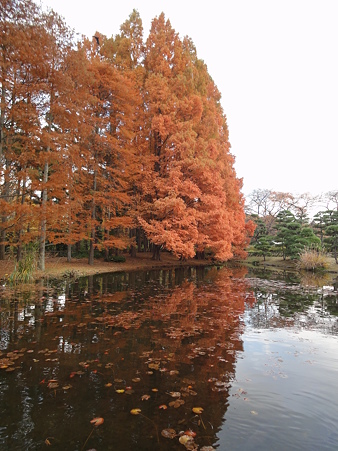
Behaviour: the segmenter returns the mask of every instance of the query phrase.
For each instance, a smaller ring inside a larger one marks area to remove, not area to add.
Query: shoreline
[[[237,259],[231,260],[227,262],[217,262],[209,260],[205,260],[189,259],[182,262],[169,253],[165,252],[161,253],[161,260],[157,261],[152,259],[152,253],[138,253],[136,257],[131,257],[125,254],[126,262],[107,262],[102,259],[96,259],[93,265],[89,265],[87,258],[78,259],[73,258],[71,262],[67,262],[67,257],[46,257],[45,271],[37,270],[34,273],[34,280],[46,277],[55,278],[60,278],[68,276],[77,277],[87,276],[111,272],[137,271],[146,270],[176,268],[180,267],[193,266],[236,265],[242,265],[248,268],[267,270],[274,272],[286,271],[289,272],[299,273],[295,266],[294,262],[274,257],[267,257],[265,262],[262,257],[249,257],[245,260]],[[8,258],[0,262],[0,280],[5,280],[13,271],[16,263]],[[332,257],[328,270],[313,273],[318,275],[328,274],[338,276],[338,266]],[[308,275],[314,274],[309,270]]]
[[[107,262],[102,259],[96,259],[93,265],[89,265],[87,258],[78,259],[74,258],[71,262],[67,262],[67,257],[47,257],[45,264],[45,271],[37,270],[34,273],[34,280],[39,279],[44,277],[59,278],[69,275],[79,277],[111,272],[117,272],[132,271],[157,269],[165,269],[177,267],[194,266],[208,266],[216,264],[209,260],[204,260],[190,259],[183,261],[179,260],[171,254],[163,252],[161,256],[161,260],[157,261],[153,260],[151,253],[141,253],[134,257],[126,256],[126,262]],[[0,262],[0,279],[5,280],[13,271],[15,266],[15,262],[8,259]]]

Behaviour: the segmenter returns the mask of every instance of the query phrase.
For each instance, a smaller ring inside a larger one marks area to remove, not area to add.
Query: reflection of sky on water
[[[299,315],[298,321],[279,329],[277,325],[280,320],[277,305],[267,310],[274,314],[265,316],[271,320],[275,314],[275,319],[267,325],[251,320],[261,307],[256,305],[245,314],[246,330],[242,336],[244,347],[243,357],[236,362],[236,380],[231,389],[228,407],[222,429],[219,434],[219,444],[221,450],[283,450],[287,449],[298,450],[338,450],[338,434],[336,426],[338,411],[338,392],[337,388],[338,372],[338,336],[332,334],[332,324],[336,323],[337,319],[330,317],[326,310],[324,319],[315,307],[311,306],[306,314]]]

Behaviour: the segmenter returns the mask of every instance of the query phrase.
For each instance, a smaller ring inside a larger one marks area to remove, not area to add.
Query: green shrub
[[[116,255],[109,257],[109,261],[112,262],[125,262],[126,260],[126,258],[122,255]]]
[[[34,279],[33,275],[36,269],[37,263],[37,245],[34,243],[29,243],[25,248],[23,253],[23,257],[20,261],[16,263],[13,271],[9,276],[8,280],[11,285],[14,285],[18,283],[31,283]]]

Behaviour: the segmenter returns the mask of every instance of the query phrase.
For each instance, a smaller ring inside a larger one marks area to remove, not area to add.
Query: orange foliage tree
[[[95,248],[109,258],[111,254],[127,249],[135,254],[136,248],[152,249],[154,258],[159,259],[162,248],[182,259],[208,255],[223,261],[242,254],[252,229],[245,221],[241,182],[236,176],[226,120],[220,102],[220,95],[203,62],[199,60],[192,42],[187,38],[181,39],[163,14],[153,20],[149,36],[144,45],[142,21],[135,9],[115,37],[107,38],[97,32],[92,41],[84,39],[75,45],[71,31],[54,11],[44,12],[30,0],[1,0],[1,28],[0,65],[1,102],[0,117],[0,258],[4,258],[6,246],[15,248],[18,260],[22,255],[22,247],[31,242],[39,242],[40,266],[44,270],[46,244],[66,246],[69,261],[72,247],[81,241],[87,244],[89,264],[93,264]]]

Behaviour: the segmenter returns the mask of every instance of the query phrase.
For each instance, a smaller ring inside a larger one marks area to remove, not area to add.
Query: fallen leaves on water
[[[142,395],[141,399],[142,401],[149,400],[150,399],[150,395],[144,394],[146,395]]]
[[[177,370],[172,370],[168,373],[172,376],[174,375],[178,375],[179,373],[179,371]]]
[[[96,427],[100,426],[104,422],[104,418],[100,417],[96,417],[94,418],[89,422],[92,424]]]
[[[159,409],[166,410],[168,408],[167,405],[163,404],[159,406]]]
[[[161,435],[166,438],[172,439],[176,437],[177,435],[176,431],[175,430],[170,428],[166,428],[161,431]]]
[[[47,437],[44,442],[47,446],[51,446],[52,444],[50,440],[54,439],[54,437]]]
[[[116,389],[116,391],[115,389],[116,393],[121,394],[125,392],[125,390],[123,389]]]
[[[188,442],[193,440],[192,439],[190,436],[183,434],[185,435],[183,435],[179,438],[179,442],[184,445]]]
[[[182,405],[186,403],[185,402],[183,399],[176,399],[175,401],[171,401],[169,404],[170,407],[178,408]]]
[[[191,409],[193,410],[192,411],[196,414],[200,414],[198,415],[202,414],[202,413],[204,409],[201,407],[195,407]]]
[[[179,398],[181,395],[181,393],[179,392],[169,392],[169,395],[174,398]]]
[[[191,430],[188,430],[184,432],[184,436],[185,435],[195,438],[193,437],[196,437],[196,432],[195,432]]]
[[[130,412],[132,415],[139,415],[141,413],[141,409],[137,408],[132,409]]]
[[[193,437],[187,436],[189,435],[184,434],[179,438],[179,442],[183,445],[184,445],[187,450],[192,451],[196,451],[198,450],[198,446],[194,441]]]

